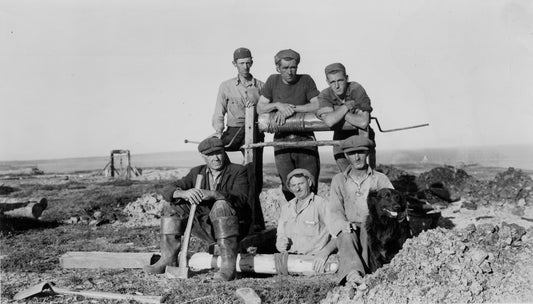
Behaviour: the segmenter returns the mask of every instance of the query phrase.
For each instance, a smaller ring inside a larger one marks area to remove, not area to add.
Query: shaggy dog
[[[407,238],[411,238],[411,232],[407,217],[407,200],[399,191],[392,189],[381,189],[380,191],[369,193],[368,202],[369,214],[366,220],[366,228],[368,235],[369,258],[371,272],[390,262],[395,255],[399,252]]]

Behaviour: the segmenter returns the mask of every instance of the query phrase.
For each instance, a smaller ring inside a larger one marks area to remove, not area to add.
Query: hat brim
[[[371,150],[367,147],[350,147],[352,148],[347,148],[343,149],[343,152],[347,152],[362,151],[367,151]]]
[[[213,147],[211,148],[210,148],[206,150],[201,152],[202,154],[206,155],[211,154],[215,152],[224,151],[224,148],[222,147]]]

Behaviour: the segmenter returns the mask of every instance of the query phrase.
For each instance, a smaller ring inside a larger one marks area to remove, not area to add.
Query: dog
[[[369,214],[366,220],[365,226],[368,236],[369,258],[370,270],[373,272],[384,265],[389,263],[392,259],[402,248],[405,241],[412,236],[407,215],[407,198],[400,192],[393,189],[380,189],[382,190],[370,192],[368,198],[368,204]]]

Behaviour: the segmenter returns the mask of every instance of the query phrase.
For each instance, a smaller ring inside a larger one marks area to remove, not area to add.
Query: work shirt
[[[331,237],[327,229],[326,220],[328,202],[321,197],[311,193],[297,211],[296,204],[297,198],[290,200],[287,204],[282,207],[277,229],[277,238],[284,237],[288,238],[293,242],[287,252],[297,254],[308,254],[312,255],[316,254],[327,245]]]
[[[207,190],[216,191],[217,189],[217,187],[221,180],[222,175],[220,170],[218,172],[211,170],[208,166],[206,169],[206,174],[207,174],[209,189]]]
[[[245,111],[246,107],[252,107],[256,105],[259,98],[259,93],[265,84],[254,77],[250,82],[246,84],[238,76],[222,83],[219,88],[215,109],[212,119],[212,125],[216,132],[221,133],[223,132],[225,127],[224,122],[224,118],[227,113],[226,122],[227,126],[232,127],[240,127],[245,125]]]
[[[330,205],[328,219],[330,234],[335,236],[350,224],[355,223],[360,224],[365,222],[366,218],[369,213],[367,201],[368,195],[370,191],[377,191],[384,188],[394,188],[387,176],[382,173],[375,171],[369,167],[364,178],[360,181],[356,181],[350,174],[353,167],[350,165],[345,171],[337,174],[332,178],[329,201]]]

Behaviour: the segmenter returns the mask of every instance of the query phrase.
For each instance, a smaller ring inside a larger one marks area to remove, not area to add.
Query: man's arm
[[[294,111],[295,106],[290,104],[281,103],[277,102],[273,103],[267,98],[262,95],[261,95],[258,102],[257,107],[257,113],[259,114],[268,113],[273,111],[276,110],[278,111],[287,117],[293,114],[294,114],[295,110]]]
[[[287,210],[284,205],[284,207],[282,207],[278,221],[276,237],[276,249],[280,252],[286,252],[290,248],[289,244],[289,240],[285,233],[284,225],[286,221],[286,216]]]
[[[317,111],[319,107],[319,102],[318,97],[314,97],[312,98],[311,98],[310,102],[304,105],[298,105],[294,106],[294,112],[313,112],[313,113]]]
[[[224,129],[224,117],[227,112],[227,101],[226,96],[224,92],[224,83],[222,83],[219,88],[218,94],[217,96],[215,108],[212,119],[212,125],[215,131],[215,134],[219,137],[221,136]]]
[[[352,125],[361,129],[366,129],[368,126],[370,122],[370,112],[362,110],[356,108],[353,112],[347,112],[345,116],[345,120]]]
[[[347,218],[345,213],[343,196],[341,191],[342,183],[344,178],[341,174],[337,174],[333,179],[331,183],[329,202],[326,215],[327,219],[327,226],[329,231],[332,236],[336,236],[342,231],[347,229],[350,224]]]

